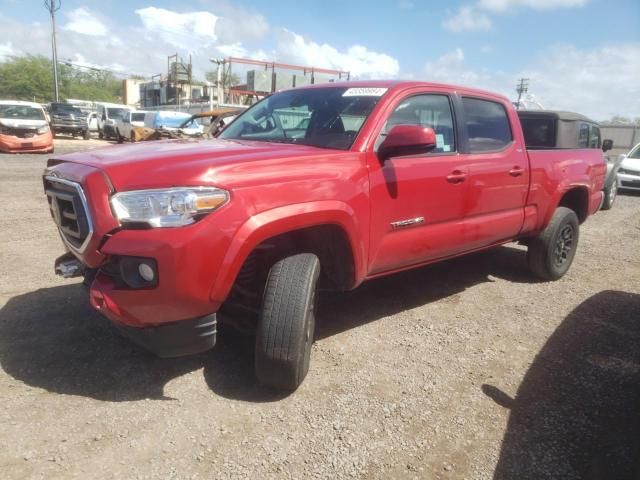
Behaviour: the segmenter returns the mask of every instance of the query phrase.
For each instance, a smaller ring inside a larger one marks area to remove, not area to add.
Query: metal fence
[[[615,125],[601,124],[600,126],[602,139],[612,139],[614,146],[610,153],[611,154],[619,154],[628,153],[631,148],[639,143],[640,143],[640,126],[628,125]]]

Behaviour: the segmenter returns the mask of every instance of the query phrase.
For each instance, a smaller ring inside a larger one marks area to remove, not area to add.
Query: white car
[[[109,139],[116,136],[115,127],[115,123],[118,118],[122,118],[127,112],[134,110],[134,108],[124,105],[108,103],[99,103],[97,106],[98,128],[98,134],[100,139]]]
[[[640,191],[640,144],[638,144],[623,158],[618,172],[619,188],[624,189]]]
[[[144,127],[145,115],[149,112],[143,111],[128,111],[121,117],[115,119],[115,134],[119,144],[121,143],[126,139],[134,141],[134,135],[133,131],[134,127]]]

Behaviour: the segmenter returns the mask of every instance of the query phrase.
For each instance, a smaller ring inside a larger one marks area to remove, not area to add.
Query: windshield
[[[44,120],[45,118],[44,113],[42,109],[24,105],[0,105],[0,118],[7,119],[37,120]]]
[[[291,90],[275,94],[256,104],[241,115],[220,134],[219,138],[230,139],[239,139],[268,142],[295,143],[320,147],[346,150],[350,148],[365,121],[382,95],[386,92],[387,88],[363,88],[327,87],[309,89]]]
[[[79,115],[87,115],[81,110],[76,106],[69,104],[52,104],[51,109],[54,114],[59,113],[63,113]]]
[[[628,156],[628,158],[639,159],[640,159],[640,145],[639,145],[633,150],[632,150]]]
[[[108,117],[112,119],[117,118],[124,118],[124,117],[129,110],[122,108],[107,108],[107,113]]]

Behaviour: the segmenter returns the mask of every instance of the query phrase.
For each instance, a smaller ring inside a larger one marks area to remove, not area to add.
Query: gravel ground
[[[40,177],[47,157],[35,155],[0,155],[0,353],[0,467],[3,479],[32,478],[267,478],[574,479],[640,479],[640,277],[640,195],[620,195],[612,211],[595,214],[582,228],[578,254],[568,275],[556,283],[538,283],[527,273],[523,248],[514,245],[370,282],[349,294],[327,294],[322,298],[310,373],[300,389],[287,397],[264,390],[253,379],[252,340],[223,329],[213,352],[183,359],[157,359],[118,336],[105,320],[92,310],[77,279],[65,280],[53,275],[53,261],[63,250],[48,213]],[[104,141],[57,140],[56,153],[100,146]]]

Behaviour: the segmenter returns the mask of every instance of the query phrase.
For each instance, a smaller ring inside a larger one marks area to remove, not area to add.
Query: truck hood
[[[637,172],[640,174],[640,158],[633,158],[625,157],[621,163],[621,168],[627,170]]]
[[[232,140],[179,139],[173,140],[146,142],[127,145],[121,145],[65,155],[54,159],[50,164],[69,162],[86,165],[102,170],[109,178],[116,191],[150,188],[160,188],[174,186],[212,185],[223,186],[240,186],[244,183],[265,181],[278,176],[282,179],[303,170],[308,174],[311,170],[319,171],[316,160],[326,162],[329,158],[359,155],[353,152],[319,148],[301,145]]]
[[[16,119],[0,118],[0,124],[12,128],[38,128],[47,125],[47,121],[45,120]]]

